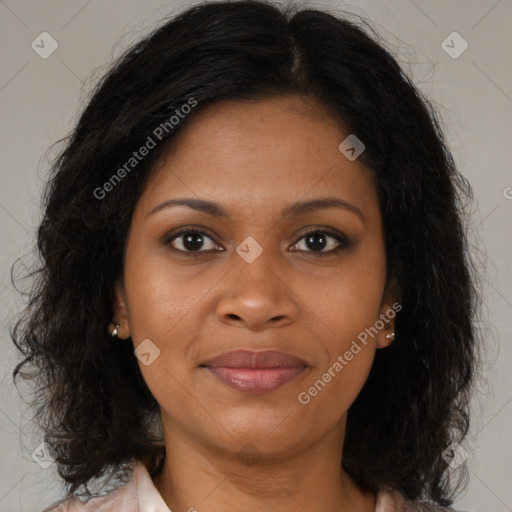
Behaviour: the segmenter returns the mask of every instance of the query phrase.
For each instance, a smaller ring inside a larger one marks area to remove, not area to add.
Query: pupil
[[[198,233],[191,233],[187,235],[185,235],[183,240],[183,244],[186,249],[192,250],[201,248],[201,246],[203,242],[202,235]]]
[[[325,242],[326,240],[324,236],[320,233],[314,233],[316,234],[309,235],[306,240],[306,242],[309,246],[310,242],[313,247],[309,247],[315,249],[315,243],[317,249],[321,249],[325,248]],[[321,240],[319,248],[318,243],[319,238]]]

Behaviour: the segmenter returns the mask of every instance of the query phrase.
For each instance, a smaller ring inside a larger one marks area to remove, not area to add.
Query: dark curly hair
[[[144,458],[162,449],[163,440],[154,427],[159,420],[158,405],[142,378],[131,344],[112,344],[106,327],[111,320],[114,283],[122,275],[125,243],[135,205],[155,164],[186,123],[208,105],[222,100],[255,101],[296,93],[315,100],[366,144],[360,159],[375,175],[383,221],[388,277],[398,279],[402,309],[396,318],[396,339],[389,347],[378,350],[368,379],[348,413],[342,466],[362,490],[375,492],[384,487],[396,489],[412,500],[429,500],[445,507],[453,503],[455,483],[441,452],[453,441],[461,442],[469,430],[469,402],[475,383],[480,347],[474,323],[479,304],[478,277],[468,249],[465,201],[472,198],[471,186],[456,169],[433,105],[414,85],[366,21],[361,23],[317,10],[255,1],[211,2],[186,9],[127,50],[97,84],[76,126],[53,163],[43,199],[43,216],[36,241],[41,262],[31,275],[34,280],[26,306],[10,333],[22,356],[12,375],[34,380],[34,416],[57,455],[56,464],[70,495],[107,470],[114,476],[128,460]],[[192,110],[127,176],[108,187],[108,197],[101,201],[96,193],[148,138],[182,106],[197,102]],[[467,468],[462,464],[458,482],[467,478]]]

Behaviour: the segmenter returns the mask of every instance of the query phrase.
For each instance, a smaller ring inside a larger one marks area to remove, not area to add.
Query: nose
[[[252,263],[245,262],[237,255],[236,268],[226,277],[220,298],[217,304],[217,316],[220,321],[233,326],[242,327],[257,331],[272,327],[282,327],[291,323],[297,318],[299,311],[299,300],[293,292],[289,276],[283,272],[279,272],[279,268],[275,263],[271,265],[270,256],[263,253]]]

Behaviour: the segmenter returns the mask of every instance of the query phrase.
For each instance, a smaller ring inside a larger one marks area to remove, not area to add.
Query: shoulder
[[[103,512],[138,512],[136,493],[131,492],[131,486],[127,484],[103,496],[96,496],[84,501],[77,497],[71,497],[53,504],[42,512],[97,512],[100,510]]]
[[[124,476],[120,479],[124,482],[101,496],[97,495],[84,501],[77,496],[68,497],[47,507],[43,512],[138,512],[142,511],[163,512],[171,512],[153,482],[152,475],[160,468],[165,452],[160,452],[147,456],[142,459],[135,459],[127,466]]]
[[[103,512],[138,512],[137,487],[140,476],[144,477],[145,468],[140,462],[136,462],[131,467],[129,480],[125,483],[105,494],[98,496],[94,496],[88,499],[75,496],[69,497],[54,503],[41,512],[97,512],[100,510]]]
[[[444,507],[420,501],[413,501],[409,500],[397,490],[380,490],[377,495],[377,500],[375,512],[465,512],[461,510],[456,510],[451,507]]]

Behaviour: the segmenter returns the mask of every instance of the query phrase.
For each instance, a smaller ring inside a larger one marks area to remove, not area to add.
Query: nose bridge
[[[247,237],[237,248],[233,255],[233,273],[219,301],[217,315],[220,320],[227,321],[243,322],[253,327],[264,324],[269,321],[289,319],[295,314],[295,305],[282,277],[279,273],[279,264],[278,251],[273,248],[264,247],[251,237]]]
[[[252,237],[248,237],[239,244],[233,257],[237,262],[235,271],[237,275],[236,280],[241,286],[240,292],[244,293],[244,287],[249,294],[259,293],[270,295],[274,295],[283,286],[278,272],[279,264],[278,251],[266,244],[260,244],[257,240]]]

